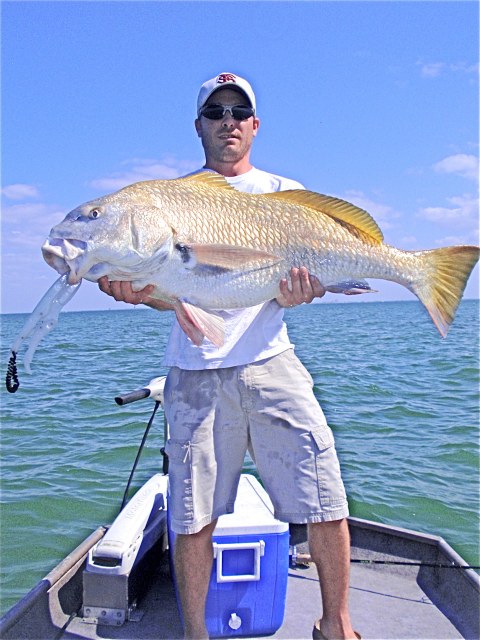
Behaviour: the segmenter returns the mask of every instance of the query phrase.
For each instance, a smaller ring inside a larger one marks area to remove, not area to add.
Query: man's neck
[[[244,160],[235,163],[217,162],[207,160],[204,166],[204,168],[212,170],[226,177],[233,177],[241,175],[250,171],[253,167],[248,160]]]

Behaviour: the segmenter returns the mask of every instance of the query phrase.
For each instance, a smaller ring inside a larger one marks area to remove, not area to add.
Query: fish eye
[[[89,215],[89,217],[93,219],[97,219],[101,214],[102,213],[101,209],[96,207],[96,208],[91,209],[88,215]]]

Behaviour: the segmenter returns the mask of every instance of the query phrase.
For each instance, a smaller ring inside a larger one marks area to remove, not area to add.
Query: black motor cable
[[[131,483],[139,460],[145,444],[148,434],[153,423],[154,418],[158,408],[161,404],[161,401],[156,401],[153,411],[148,423],[135,459],[126,487],[120,509],[120,513],[122,511],[126,504]]]

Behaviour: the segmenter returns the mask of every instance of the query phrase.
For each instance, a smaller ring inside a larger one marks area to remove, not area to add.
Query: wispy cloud
[[[126,168],[120,171],[113,172],[109,175],[92,180],[88,185],[96,189],[102,191],[110,191],[119,189],[133,183],[145,180],[160,179],[172,179],[188,173],[198,168],[198,162],[191,161],[179,160],[173,157],[165,157],[161,160],[151,159],[132,159],[125,162]]]
[[[370,197],[363,192],[358,190],[348,190],[345,194],[337,196],[348,201],[365,210],[372,215],[383,229],[391,228],[391,221],[400,217],[399,213],[395,211],[392,207],[388,205],[375,200]]]
[[[436,244],[441,247],[446,246],[473,244],[478,245],[478,231],[471,231],[473,232],[462,234],[450,235],[437,239]]]
[[[8,185],[2,188],[1,192],[7,199],[14,200],[20,200],[38,198],[40,194],[36,186],[22,183],[18,183],[16,184]]]
[[[443,62],[429,63],[421,63],[417,63],[420,67],[420,72],[422,77],[432,78],[440,76],[445,69],[447,65]]]
[[[472,64],[464,62],[450,63],[441,61],[431,62],[426,62],[419,60],[416,64],[420,70],[420,75],[425,78],[436,78],[448,73],[461,73],[467,75],[478,74],[479,68],[478,63]]]
[[[470,227],[473,222],[476,227],[478,219],[479,201],[478,197],[471,194],[462,194],[464,195],[447,198],[448,206],[427,207],[420,209],[419,213],[421,217],[439,224],[446,225],[453,225],[463,227]]]
[[[467,179],[478,180],[479,172],[479,157],[469,154],[456,154],[447,157],[433,165],[433,169],[437,172],[442,173],[455,174],[467,178]]]
[[[25,203],[12,205],[3,208],[3,222],[15,224],[17,226],[23,226],[27,223],[32,226],[39,225],[45,225],[45,221],[58,220],[59,216],[64,216],[66,212],[61,210],[58,206],[40,203]]]
[[[49,232],[50,228],[62,220],[66,212],[55,205],[51,205],[39,202],[40,203],[24,203],[3,207],[2,212],[2,236],[3,250],[14,245],[39,248],[45,239]]]

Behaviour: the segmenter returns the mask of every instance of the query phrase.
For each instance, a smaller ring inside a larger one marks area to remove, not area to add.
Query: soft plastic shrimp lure
[[[11,354],[9,360],[6,378],[6,388],[11,393],[16,392],[20,386],[16,363],[17,352],[23,341],[30,337],[29,346],[25,354],[23,362],[26,372],[31,375],[30,365],[36,349],[41,340],[56,326],[60,311],[79,289],[81,281],[72,285],[67,282],[68,274],[64,274],[56,280],[37,305],[27,320],[11,347]]]

